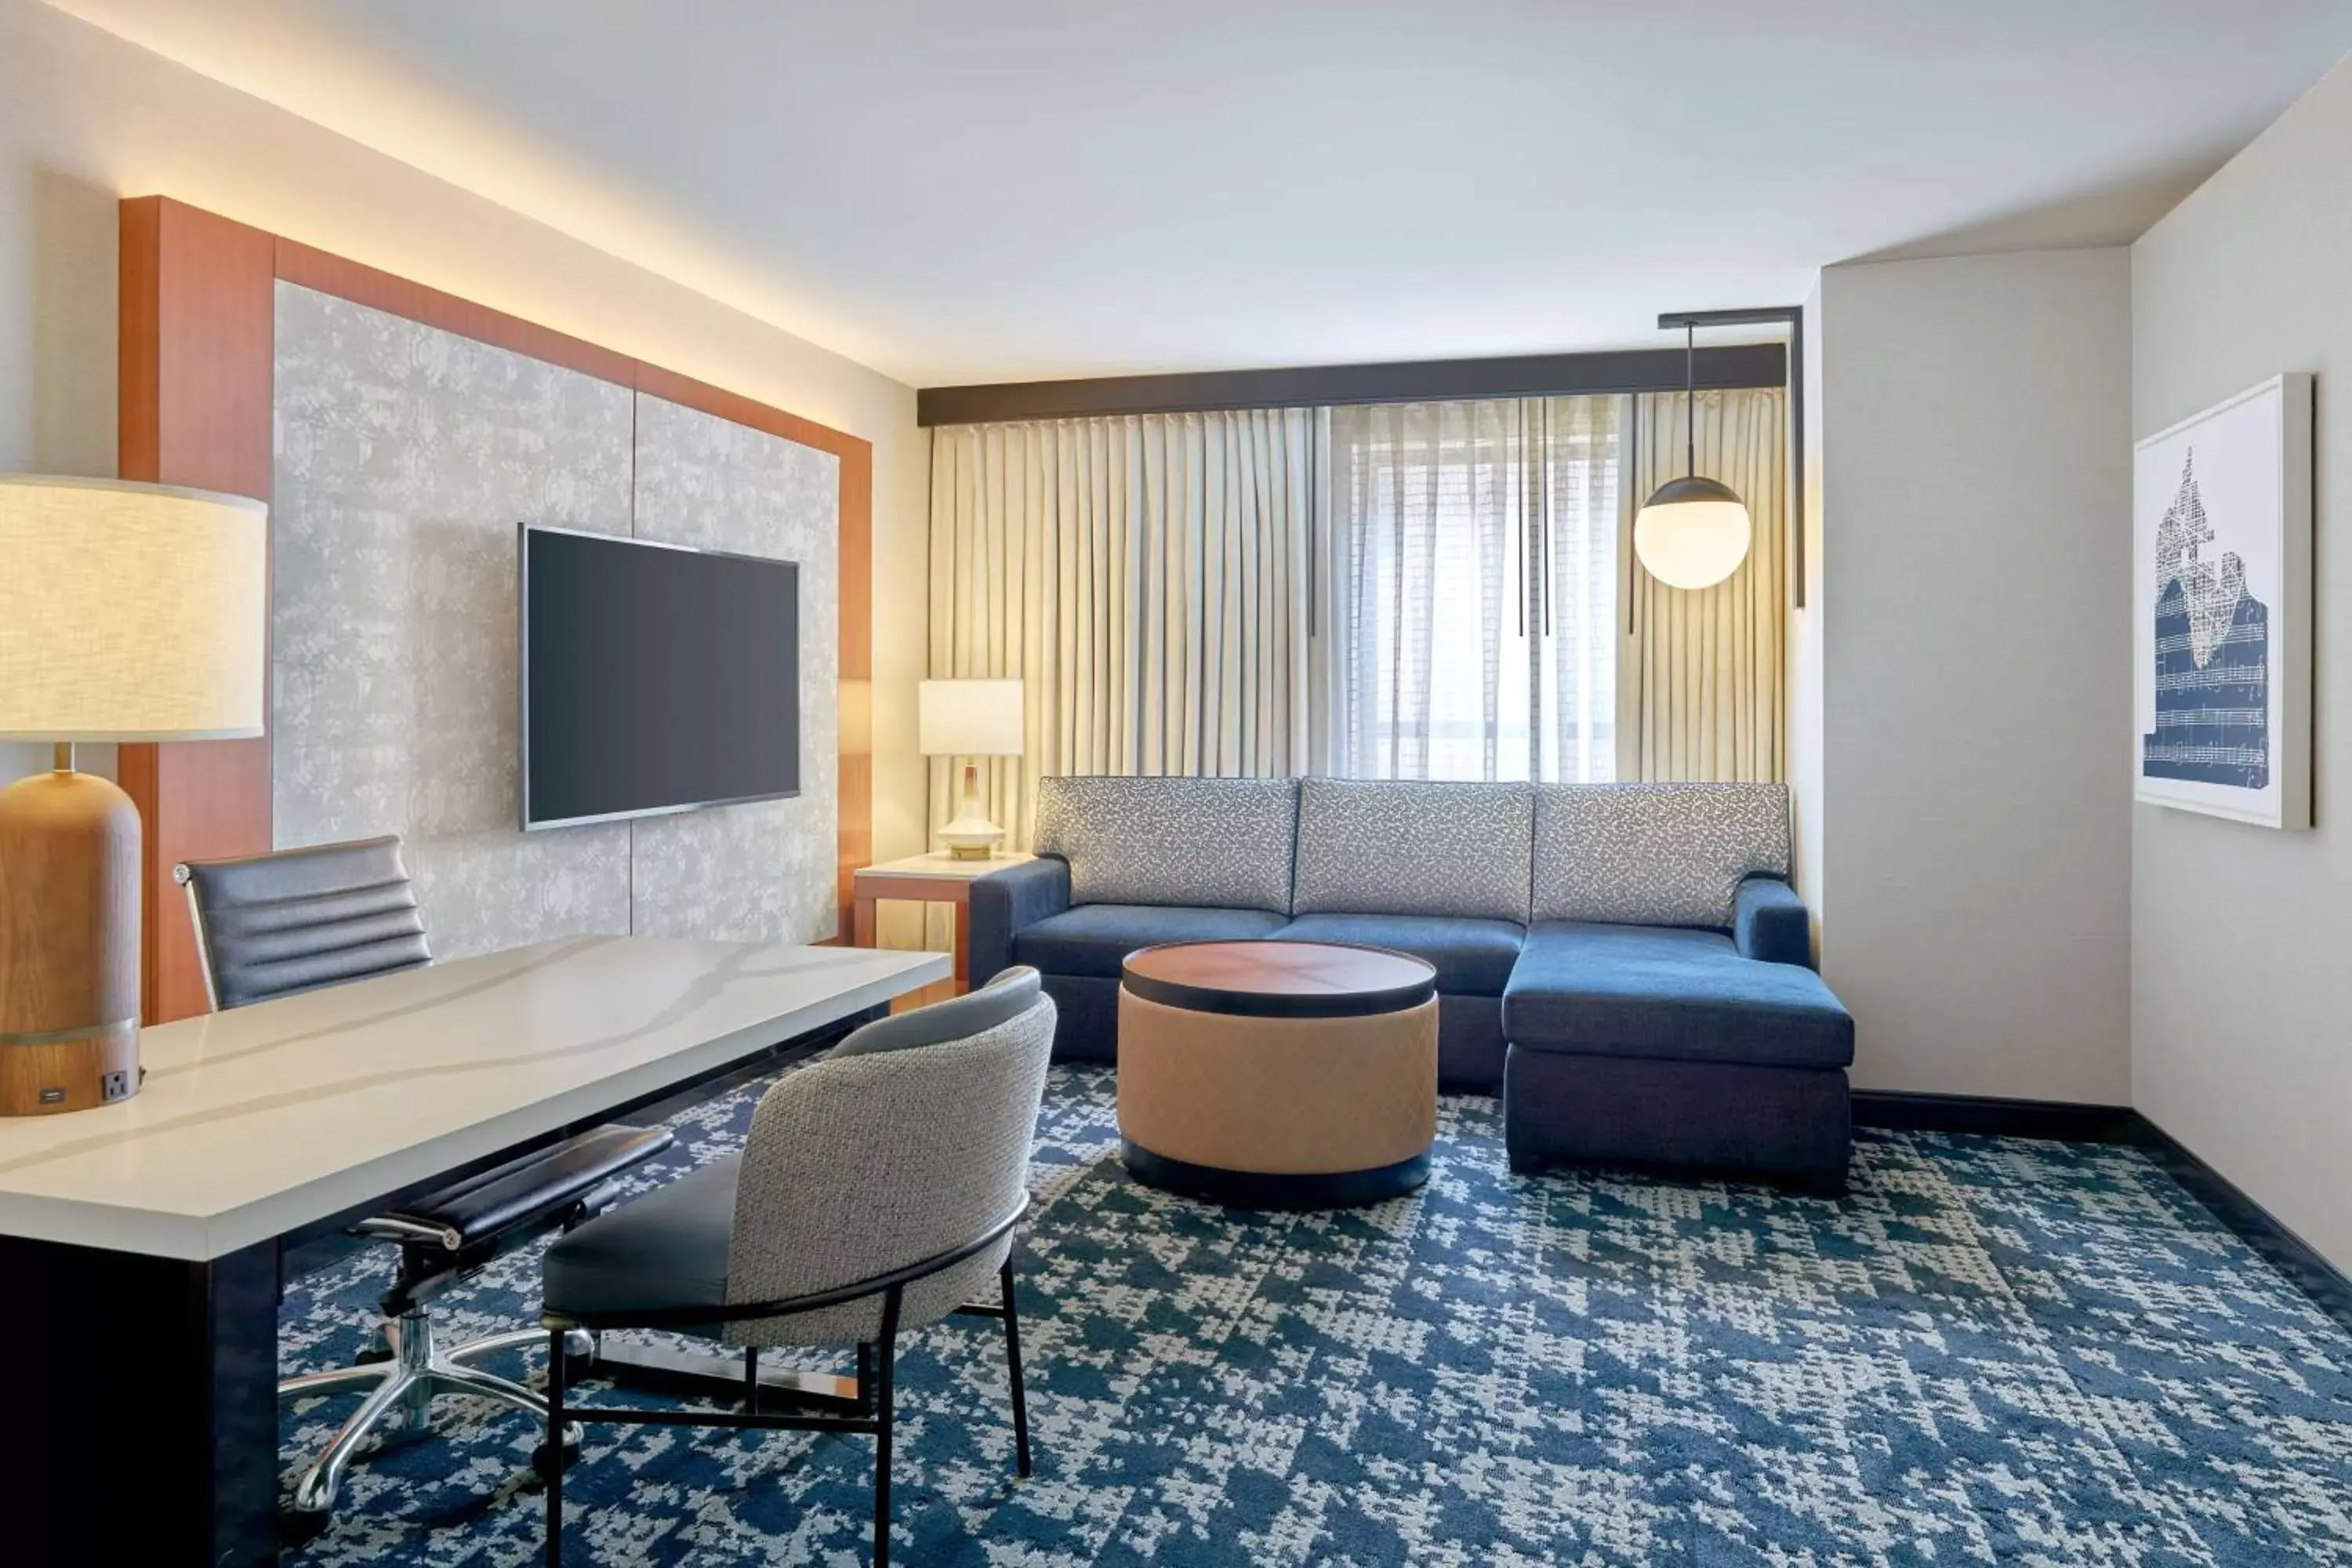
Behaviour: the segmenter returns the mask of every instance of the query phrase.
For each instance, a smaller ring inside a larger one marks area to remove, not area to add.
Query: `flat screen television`
[[[526,524],[520,540],[520,814],[524,829],[547,828],[794,795],[800,789],[799,576],[797,563]]]

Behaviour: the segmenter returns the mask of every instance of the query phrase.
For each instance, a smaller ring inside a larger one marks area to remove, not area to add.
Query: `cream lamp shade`
[[[0,474],[0,738],[58,742],[201,740],[253,737],[264,733],[268,596],[266,507],[259,501],[197,490],[114,481]]]
[[[918,697],[919,747],[924,754],[956,756],[1019,755],[1025,750],[1023,687],[1021,679],[929,679],[919,683]]]
[[[139,1092],[142,826],[132,800],[111,780],[75,770],[75,742],[212,741],[259,736],[265,731],[268,568],[266,508],[256,500],[152,485],[35,476],[0,476],[0,738],[54,742],[56,765],[0,790],[0,1116],[68,1113],[117,1102]]]
[[[1666,482],[1641,509],[1634,522],[1634,549],[1643,565],[1653,576],[1676,589],[1696,590],[1721,583],[1737,570],[1749,551],[1752,530],[1749,513],[1739,497],[1727,487],[1704,477],[1687,476]]]
[[[918,706],[919,747],[925,754],[965,757],[1018,755],[1024,751],[1024,689],[1021,679],[929,679],[919,684]],[[977,767],[967,761],[962,772],[957,816],[940,829],[940,837],[956,859],[991,858],[1004,832],[985,815],[980,797]]]

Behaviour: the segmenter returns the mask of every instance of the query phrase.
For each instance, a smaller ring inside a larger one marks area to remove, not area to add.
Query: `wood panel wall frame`
[[[834,454],[838,458],[839,725],[837,907],[845,929],[854,904],[853,871],[871,859],[872,448],[870,441],[506,313],[163,196],[127,197],[121,205],[119,417],[121,477],[271,499],[275,286],[282,280],[557,365]],[[142,1016],[157,1024],[205,1010],[205,994],[192,929],[170,869],[180,860],[265,852],[271,847],[270,740],[123,745],[120,778],[142,817]]]

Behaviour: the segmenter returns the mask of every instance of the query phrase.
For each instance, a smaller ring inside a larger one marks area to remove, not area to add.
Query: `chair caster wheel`
[[[568,1469],[577,1463],[581,1456],[582,1431],[575,1424],[568,1429],[561,1449],[561,1462],[563,1468]],[[548,1444],[542,1442],[534,1447],[531,1459],[532,1468],[542,1481],[550,1479],[554,1472]]]
[[[278,1538],[281,1549],[298,1550],[313,1542],[326,1531],[331,1521],[331,1514],[324,1511],[314,1512],[297,1510],[284,1510],[278,1516]]]

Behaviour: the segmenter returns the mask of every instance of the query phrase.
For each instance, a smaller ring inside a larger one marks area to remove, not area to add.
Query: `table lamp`
[[[268,598],[266,507],[245,498],[128,482],[0,474],[0,739],[53,742],[56,766],[0,790],[0,1116],[78,1110],[125,1099],[139,1089],[142,826],[131,798],[108,778],[74,770],[76,742],[184,741],[257,737],[264,732]]]
[[[1020,679],[940,679],[920,681],[919,688],[919,745],[924,754],[963,757],[1018,755],[1024,752],[1024,685]],[[980,802],[976,763],[965,762],[957,816],[938,834],[956,859],[989,859],[1004,832],[986,816]]]

